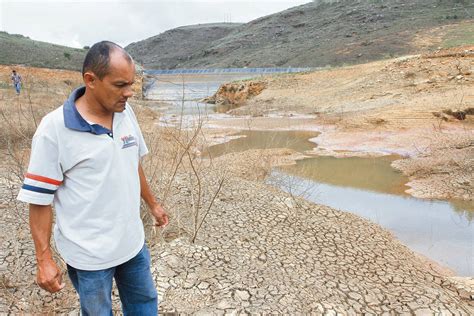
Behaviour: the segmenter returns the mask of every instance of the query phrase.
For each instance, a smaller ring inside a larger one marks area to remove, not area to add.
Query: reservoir
[[[316,203],[356,214],[382,226],[390,231],[405,245],[414,251],[421,254],[454,271],[461,276],[474,276],[474,203],[454,200],[444,201],[414,198],[406,193],[408,178],[390,166],[392,161],[401,157],[389,156],[373,158],[361,158],[357,157],[341,158],[318,156],[311,156],[293,165],[275,168],[267,179],[267,183]],[[174,73],[151,75],[147,80],[149,86],[148,99],[164,100],[170,103],[170,107],[164,111],[165,117],[192,117],[198,114],[214,114],[214,106],[196,101],[214,93],[222,83],[262,75],[257,73],[233,73],[218,72],[214,73]],[[253,149],[276,148],[289,148],[302,153],[307,153],[317,145],[308,140],[317,136],[317,132],[305,131],[267,131],[245,130],[234,136],[241,136],[226,143],[208,147],[208,154],[215,157],[228,153]]]

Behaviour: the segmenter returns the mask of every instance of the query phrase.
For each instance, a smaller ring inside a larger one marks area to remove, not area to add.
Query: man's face
[[[94,88],[92,92],[99,103],[107,112],[121,112],[125,110],[125,103],[129,97],[133,96],[132,86],[134,82],[135,72],[135,67],[133,63],[128,60],[121,52],[112,52],[110,58],[110,64],[108,74],[101,79],[97,78],[94,81]]]

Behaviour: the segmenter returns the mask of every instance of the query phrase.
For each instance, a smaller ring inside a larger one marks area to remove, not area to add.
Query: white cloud
[[[74,1],[54,0],[0,0],[0,29],[12,33],[22,34],[36,40],[77,47],[82,47],[106,39],[125,45],[159,34],[169,29],[184,25],[218,22],[245,22],[295,6],[311,1],[308,0],[261,0],[257,1],[243,0],[188,0],[184,1],[108,0],[95,1],[89,0]]]

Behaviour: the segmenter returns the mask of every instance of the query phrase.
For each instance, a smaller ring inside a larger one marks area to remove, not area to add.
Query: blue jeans
[[[14,84],[16,92],[18,94],[19,94],[21,89],[21,83],[16,83]]]
[[[87,315],[98,316],[112,315],[112,308],[111,295],[113,278],[115,278],[121,301],[124,315],[157,315],[158,302],[157,293],[150,270],[150,254],[145,244],[140,252],[133,258],[123,264],[107,269],[95,271],[87,271],[74,268],[68,265],[68,274],[76,290],[79,295],[82,315],[87,316]]]

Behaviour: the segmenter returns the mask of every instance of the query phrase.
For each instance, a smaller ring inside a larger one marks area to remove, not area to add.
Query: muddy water
[[[165,114],[172,115],[205,115],[215,113],[216,109],[215,105],[198,102],[204,98],[213,95],[223,83],[257,77],[262,75],[257,73],[247,74],[230,74],[221,73],[217,74],[200,74],[162,75],[147,79],[150,85],[145,94],[146,99],[169,102],[170,106],[166,109]]]
[[[371,158],[349,157],[351,158],[318,157],[310,158],[299,161],[295,165],[279,168],[284,172],[292,175],[299,176],[316,181],[343,187],[349,187],[378,192],[394,194],[407,195],[404,191],[410,188],[405,185],[409,179],[390,166],[391,162],[401,158],[397,156],[384,156],[386,157]]]
[[[459,208],[451,202],[443,201],[424,200],[407,196],[383,193],[350,187],[343,187],[285,173],[278,171],[273,171],[267,182],[295,195],[300,195],[311,201],[356,214],[372,221],[388,229],[403,243],[416,252],[420,253],[463,276],[474,276],[474,249],[474,229],[472,221],[472,204]]]
[[[275,170],[267,180],[271,184],[284,190],[303,197],[314,202],[356,214],[372,221],[388,229],[405,245],[463,276],[474,276],[474,227],[473,222],[474,206],[472,202],[452,201],[436,201],[415,198],[405,194],[407,178],[389,165],[397,156],[375,158],[349,158],[313,157],[298,161],[295,165],[282,167]],[[212,156],[218,156],[225,153],[238,152],[253,148],[290,148],[304,153],[316,145],[308,141],[315,132],[287,131],[247,131],[242,133],[245,137],[232,140],[228,143],[209,147]]]
[[[156,100],[167,101],[186,100],[184,101],[197,100],[209,96],[215,93],[221,84],[236,80],[245,79],[250,77],[237,74],[198,75],[188,74],[184,74],[182,75],[164,75],[151,79],[153,83],[147,91],[146,96],[147,99]]]
[[[250,130],[235,134],[235,136],[242,136],[229,142],[209,147],[208,154],[212,157],[217,157],[227,153],[236,152],[240,152],[251,149],[289,148],[299,152],[304,152],[309,151],[315,147],[315,144],[308,139],[315,137],[320,133],[308,131],[258,131]]]

